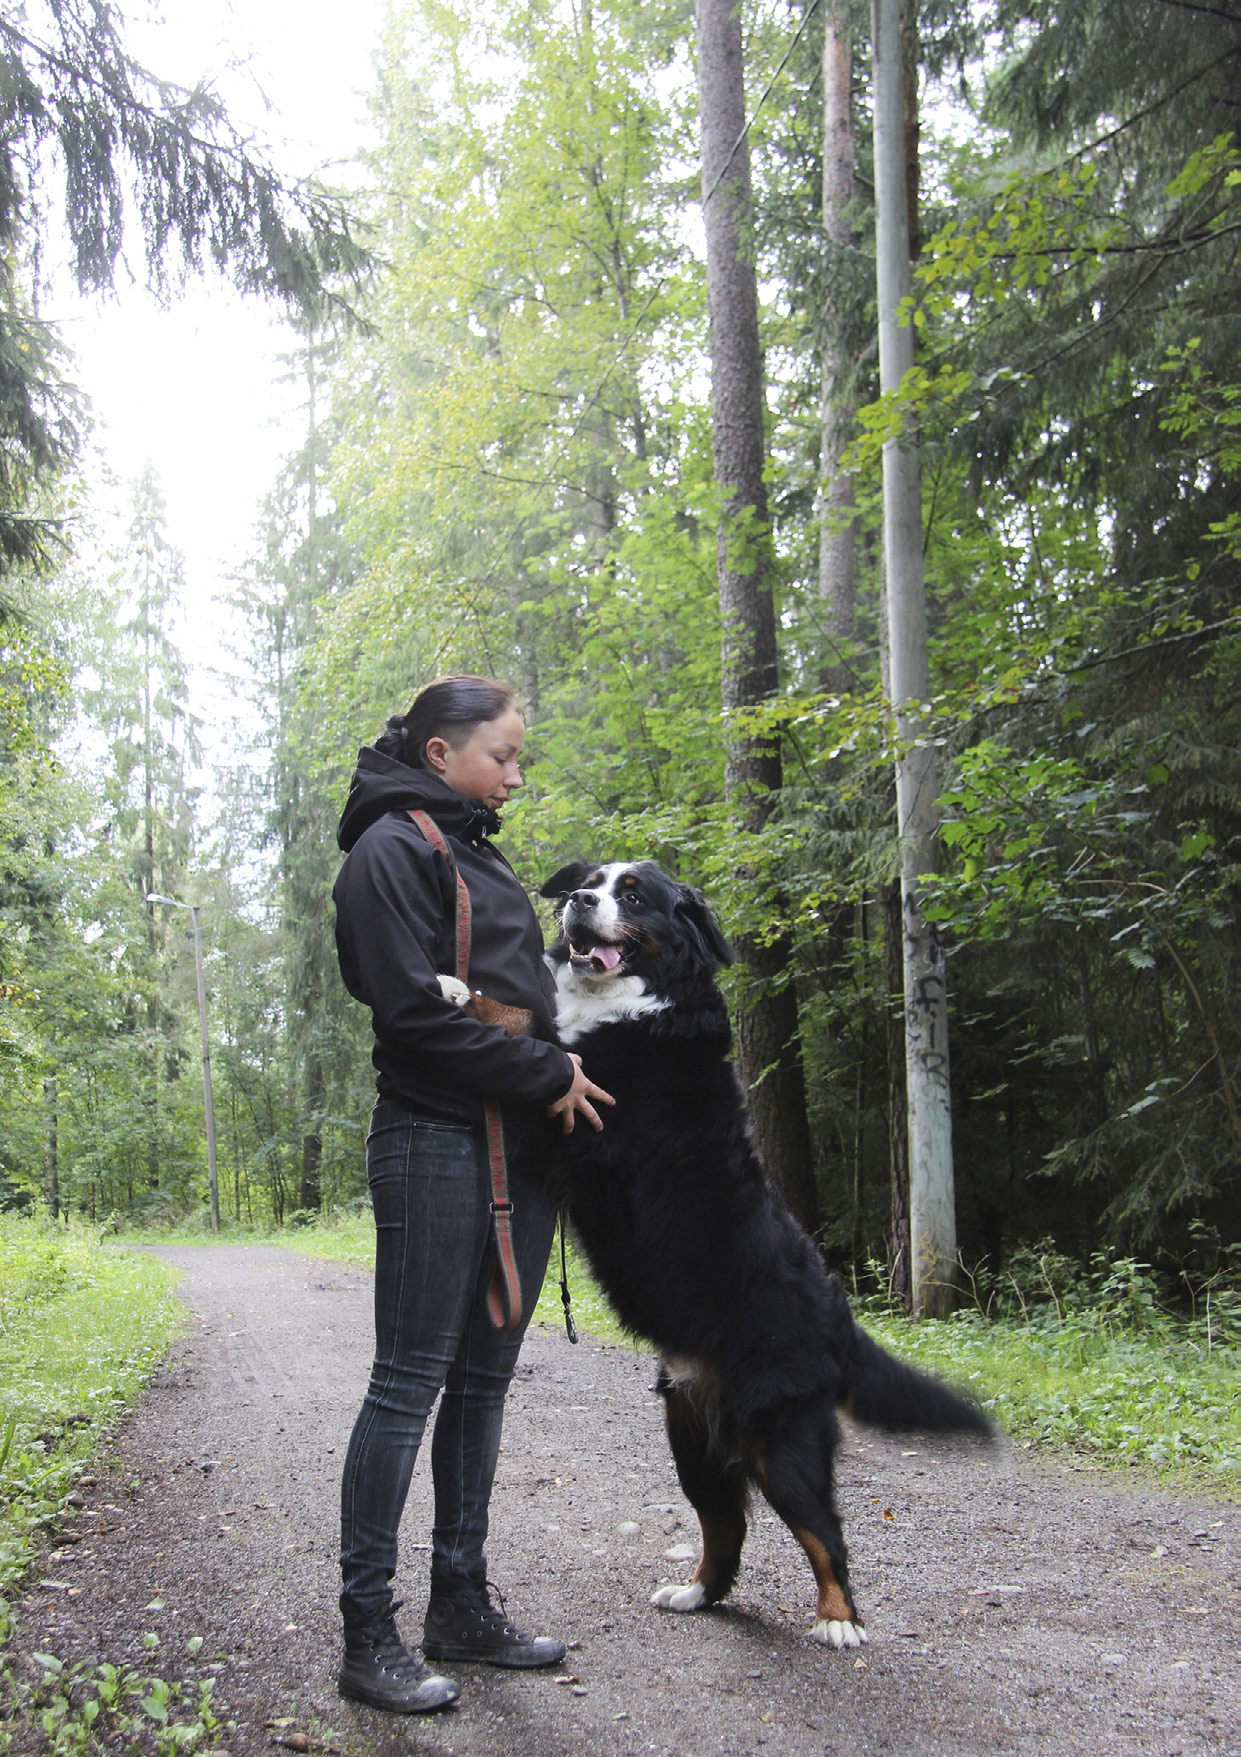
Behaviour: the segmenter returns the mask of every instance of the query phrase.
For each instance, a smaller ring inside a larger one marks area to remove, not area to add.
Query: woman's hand
[[[590,1080],[583,1072],[580,1055],[567,1052],[574,1067],[573,1083],[563,1096],[547,1107],[548,1116],[560,1115],[563,1120],[563,1128],[566,1135],[572,1133],[577,1113],[583,1115],[596,1130],[602,1130],[603,1123],[590,1100],[612,1105],[616,1102],[613,1097]]]

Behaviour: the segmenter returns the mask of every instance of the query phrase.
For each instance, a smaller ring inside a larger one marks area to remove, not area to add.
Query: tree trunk
[[[822,688],[833,694],[847,694],[854,684],[854,672],[848,659],[855,628],[855,568],[854,495],[852,479],[839,468],[850,435],[854,412],[844,396],[845,360],[840,318],[833,306],[833,292],[843,285],[843,255],[853,244],[850,210],[854,190],[855,146],[852,94],[852,47],[844,0],[828,0],[825,12],[823,56],[823,182],[822,203],[826,264],[826,302],[822,315],[819,587],[824,623],[824,654],[821,669]]]
[[[771,699],[777,688],[772,552],[764,478],[763,376],[752,230],[748,142],[743,138],[744,96],[739,0],[697,0],[697,56],[710,332],[714,474],[722,500],[718,544],[718,571],[722,632],[722,698],[726,727],[725,792],[734,821],[749,831],[761,831],[778,802],[783,779],[778,741],[738,735],[729,728],[729,713]],[[812,1231],[818,1220],[790,944],[782,938],[769,946],[743,936],[735,947],[752,980],[739,1008],[737,1034],[740,1075],[751,1099],[758,1143],[769,1174],[800,1221]]]
[[[883,452],[884,540],[892,690],[900,746],[896,767],[898,833],[900,837],[913,1311],[931,1317],[950,1310],[956,1265],[946,972],[942,944],[923,914],[920,875],[933,869],[938,824],[936,767],[933,746],[919,740],[923,710],[930,693],[922,538],[919,447],[897,436],[886,441]],[[911,289],[901,0],[872,0],[875,96],[874,109],[877,266],[881,391],[894,391],[913,364],[913,326],[899,322],[898,308]]]
[[[44,1076],[43,1087],[45,1119],[44,1176],[44,1197],[49,1218],[57,1221],[61,1211],[58,1160],[58,1132],[57,1083],[54,1075]]]
[[[321,1169],[322,1155],[322,1136],[320,1130],[320,1119],[324,1098],[324,1081],[322,1064],[318,1054],[313,1048],[308,1051],[305,1069],[304,1094],[307,1117],[310,1125],[302,1140],[302,1156],[299,1204],[300,1209],[318,1212],[322,1206]]]
[[[884,934],[885,1046],[890,1185],[890,1294],[909,1310],[911,1302],[908,1121],[906,1099],[904,1020],[896,1005],[903,993],[903,949],[901,887],[898,879],[886,885],[883,891]]]

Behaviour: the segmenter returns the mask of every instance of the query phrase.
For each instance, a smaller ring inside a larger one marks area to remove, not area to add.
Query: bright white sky
[[[218,601],[249,546],[259,507],[283,456],[301,440],[300,421],[290,413],[296,393],[278,382],[291,337],[275,310],[239,297],[221,284],[194,283],[164,312],[140,288],[122,287],[110,301],[82,301],[60,275],[45,310],[76,356],[76,378],[92,399],[104,461],[123,487],[151,457],[167,498],[169,539],[185,554],[187,584],[186,655],[215,664],[226,608]],[[367,142],[366,101],[385,10],[380,0],[166,0],[162,24],[137,0],[122,0],[130,52],[155,73],[188,86],[209,75],[241,125],[260,130],[277,165],[292,176],[320,172],[328,182],[356,181],[346,162]],[[200,666],[194,678],[194,711],[214,720],[222,695]]]

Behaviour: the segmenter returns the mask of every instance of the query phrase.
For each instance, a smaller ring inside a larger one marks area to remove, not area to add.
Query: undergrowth
[[[184,1320],[170,1291],[177,1272],[151,1255],[102,1246],[94,1236],[22,1216],[0,1213],[0,1595],[6,1592],[25,1569],[45,1530],[59,1518],[80,1472],[105,1431],[134,1400]]]
[[[24,1720],[43,1734],[46,1757],[80,1757],[109,1750],[121,1750],[149,1757],[186,1757],[217,1742],[218,1735],[232,1731],[235,1723],[222,1727],[211,1705],[215,1678],[186,1683],[168,1682],[164,1677],[106,1663],[81,1662],[70,1667],[50,1652],[37,1652],[32,1657],[40,1672],[34,1685],[21,1686],[8,1667],[0,1667],[0,1711],[8,1721]],[[0,1599],[0,1646],[8,1638],[7,1605]],[[159,1645],[158,1636],[149,1631],[143,1639],[151,1656]],[[202,1637],[192,1637],[186,1645],[192,1658],[202,1646]],[[0,1730],[0,1751],[7,1748]]]
[[[113,1422],[138,1396],[184,1319],[170,1291],[178,1273],[155,1257],[102,1245],[96,1236],[30,1217],[0,1213],[0,1750],[8,1750],[13,1726],[24,1722],[41,1731],[49,1757],[113,1748],[171,1757],[213,1742],[219,1725],[210,1707],[211,1683],[192,1688],[105,1664],[68,1667],[50,1652],[33,1656],[41,1672],[34,1686],[19,1684],[6,1653],[15,1627],[8,1594],[15,1588],[49,1532],[72,1515],[74,1488]]]
[[[946,1320],[916,1322],[891,1310],[882,1296],[858,1302],[858,1315],[869,1332],[896,1354],[969,1390],[1011,1438],[1091,1457],[1102,1464],[1145,1467],[1199,1489],[1207,1476],[1214,1491],[1237,1492],[1241,1484],[1241,1310],[1231,1266],[1194,1290],[1190,1316],[1166,1308],[1164,1287],[1145,1263],[1098,1253],[1084,1268],[1045,1245],[1017,1252],[1003,1278],[964,1277],[974,1300]]]

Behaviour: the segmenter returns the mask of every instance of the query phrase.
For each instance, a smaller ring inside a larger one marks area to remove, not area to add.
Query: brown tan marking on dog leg
[[[836,1647],[857,1646],[866,1642],[868,1638],[849,1593],[839,1582],[830,1556],[821,1541],[806,1528],[794,1528],[794,1534],[810,1561],[818,1587],[816,1621],[810,1632],[812,1637]]]
[[[711,1375],[697,1372],[692,1363],[661,1362],[659,1388],[664,1398],[667,1432],[682,1489],[698,1514],[703,1540],[703,1557],[692,1579],[685,1585],[667,1584],[658,1588],[650,1601],[663,1609],[686,1612],[704,1608],[726,1595],[735,1581],[746,1531],[746,1484],[727,1416],[720,1407]]]
[[[849,1597],[838,1583],[829,1554],[819,1539],[806,1528],[794,1529],[794,1534],[806,1553],[813,1569],[818,1587],[817,1616],[821,1621],[853,1621],[856,1613]]]
[[[739,1506],[734,1513],[721,1515],[697,1509],[702,1536],[703,1552],[701,1560],[692,1578],[694,1582],[702,1583],[711,1602],[724,1595],[735,1580],[739,1565],[741,1551],[746,1533],[746,1520]]]

